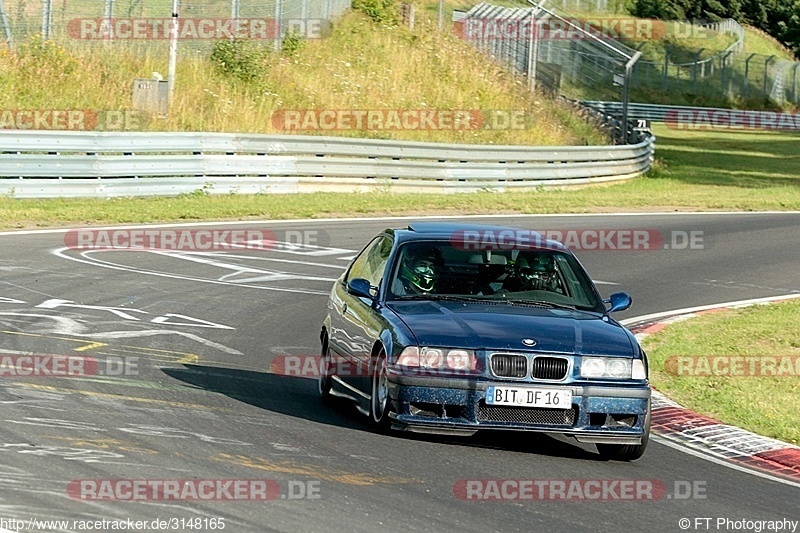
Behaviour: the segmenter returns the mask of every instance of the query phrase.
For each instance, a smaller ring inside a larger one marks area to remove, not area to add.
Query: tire
[[[631,461],[636,460],[642,457],[647,447],[649,441],[650,427],[650,409],[648,406],[648,411],[646,415],[645,426],[645,432],[641,444],[637,445],[601,444],[596,445],[599,454],[606,460],[623,461]]]
[[[321,400],[326,403],[330,402],[332,398],[331,391],[333,379],[332,378],[333,371],[332,360],[327,337],[323,340],[320,365],[320,374],[318,380],[318,393]]]
[[[386,432],[390,427],[391,423],[389,415],[390,407],[390,402],[388,392],[388,383],[386,373],[386,355],[382,350],[375,359],[371,374],[370,416],[370,420],[372,424],[379,432]]]

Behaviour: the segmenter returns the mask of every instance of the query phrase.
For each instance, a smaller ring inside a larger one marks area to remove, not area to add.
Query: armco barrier
[[[629,118],[634,119],[644,119],[653,122],[668,122],[673,126],[686,129],[707,127],[761,129],[774,129],[800,131],[800,114],[763,111],[735,110],[731,109],[651,104],[629,103]],[[580,105],[593,109],[607,116],[618,116],[621,112],[621,104],[617,102],[589,101],[581,101]]]
[[[211,193],[240,193],[390,190],[394,191],[463,192],[489,189],[498,191],[552,186],[561,187],[627,179],[646,173],[653,161],[654,137],[645,133],[631,145],[538,147],[462,145],[313,136],[159,132],[85,132],[0,130],[0,194],[12,197],[88,197],[176,195],[201,190]]]

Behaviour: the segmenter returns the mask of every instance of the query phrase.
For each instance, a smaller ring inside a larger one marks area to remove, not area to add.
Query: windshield
[[[389,299],[470,299],[503,300],[513,304],[540,305],[552,307],[562,307],[603,312],[604,308],[593,285],[584,270],[571,254],[551,249],[465,250],[446,241],[424,241],[404,244],[399,250],[392,272]]]

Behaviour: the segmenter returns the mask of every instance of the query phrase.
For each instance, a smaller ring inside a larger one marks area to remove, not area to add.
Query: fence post
[[[276,52],[280,50],[282,42],[282,38],[281,34],[282,28],[282,24],[281,20],[282,14],[282,0],[275,0],[275,29],[276,33],[274,45],[274,49]]]
[[[664,90],[667,90],[668,86],[668,69],[669,63],[670,51],[669,47],[665,47],[665,54],[664,63],[662,71],[662,85]]]
[[[42,39],[43,42],[51,38],[52,16],[52,0],[43,0],[42,17],[42,25],[41,29]]]
[[[633,67],[642,54],[640,51],[636,51],[629,61],[625,65],[625,73],[622,97],[622,111],[621,116],[622,124],[621,126],[623,143],[627,143],[628,139],[628,117],[629,111],[630,89],[631,75]]]
[[[700,67],[699,58],[701,54],[704,50],[704,48],[701,48],[695,53],[693,67],[692,71],[693,75],[693,95],[697,95],[698,68]]]
[[[797,84],[797,71],[800,66],[800,62],[796,62],[793,68],[792,85],[792,99],[795,104],[799,103],[798,102],[797,87],[796,82]]]
[[[112,21],[113,17],[114,0],[105,0],[104,11],[104,22],[109,30],[108,37],[104,44],[108,45],[114,38],[114,34]]]
[[[723,99],[728,93],[728,89],[727,85],[729,81],[728,76],[728,60],[733,52],[733,49],[725,54],[722,58],[721,63],[721,89]]]
[[[754,57],[758,54],[753,53],[748,56],[745,62],[745,70],[743,90],[743,98],[747,97],[749,90],[749,64],[753,57]]]
[[[233,24],[233,29],[231,37],[231,40],[234,40],[236,35],[238,34],[239,27],[240,5],[240,0],[232,0],[231,5],[231,17]]]
[[[772,60],[776,59],[776,55],[772,55],[764,62],[764,71],[763,90],[765,97],[769,97],[769,93],[767,88],[768,82],[768,69],[769,65]]]
[[[172,5],[172,14],[170,32],[169,54],[168,73],[168,110],[172,103],[174,94],[177,59],[178,44],[179,4],[179,0],[173,0]]]
[[[542,29],[542,25],[548,15],[546,15],[540,19],[536,19],[537,10],[531,9],[530,13],[531,23],[531,33],[528,39],[528,91],[533,92],[536,88],[536,68],[539,63],[539,40]]]
[[[10,24],[4,4],[3,0],[0,0],[0,23],[2,23],[5,35],[9,48],[14,49],[13,41],[13,37]]]

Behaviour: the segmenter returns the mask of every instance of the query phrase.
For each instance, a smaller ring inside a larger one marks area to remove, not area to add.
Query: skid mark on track
[[[110,438],[95,439],[75,437],[53,436],[46,435],[41,438],[53,440],[59,440],[68,442],[71,447],[83,447],[118,452],[127,452],[151,454],[156,454],[160,452],[149,448],[142,447],[118,439]]]
[[[240,351],[190,333],[168,330],[115,331],[99,333],[90,333],[58,330],[47,333],[35,333],[6,330],[0,332],[11,335],[27,336],[69,341],[84,344],[75,351],[84,351],[109,345],[91,339],[60,335],[79,335],[83,337],[89,337],[100,338],[108,340],[158,336],[159,335],[178,335],[190,339],[207,346],[232,355],[244,355]],[[121,347],[157,353],[179,354],[188,357],[191,362],[191,357],[197,357],[195,353],[164,350],[128,345],[117,345]],[[52,317],[48,315],[38,315],[50,318],[63,318],[61,317]]]
[[[253,469],[297,475],[304,475],[317,479],[350,485],[366,486],[378,484],[399,484],[422,483],[422,481],[414,478],[396,477],[350,472],[342,470],[335,470],[313,465],[298,463],[294,461],[274,461],[264,458],[221,453],[210,458],[213,460]]]
[[[16,385],[20,387],[56,392],[72,394],[78,394],[89,397],[141,403],[146,403],[180,408],[193,409],[198,409],[212,411],[230,412],[230,409],[216,407],[192,403],[130,396],[77,389],[53,387],[53,386],[28,383],[17,383]]]

